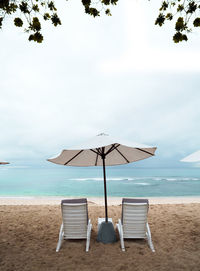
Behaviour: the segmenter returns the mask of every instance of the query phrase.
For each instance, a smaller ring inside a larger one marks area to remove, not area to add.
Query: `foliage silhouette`
[[[55,27],[61,24],[61,19],[59,18],[55,4],[52,0],[0,0],[0,28],[2,28],[6,20],[6,17],[14,17],[13,22],[16,27],[24,27],[24,31],[29,34],[28,40],[42,43],[44,38],[41,32],[42,28],[41,21],[50,21]],[[155,24],[161,27],[168,21],[175,20],[175,33],[172,40],[176,43],[188,40],[188,34],[192,31],[194,27],[200,27],[200,19],[199,15],[200,11],[200,1],[196,0],[166,0],[162,1],[158,16],[155,21]],[[83,5],[85,13],[95,17],[99,16],[104,13],[108,16],[111,16],[110,6],[118,4],[118,0],[81,0],[81,4]]]
[[[166,21],[170,21],[174,19],[175,21],[175,33],[173,37],[173,42],[177,43],[188,40],[188,34],[191,33],[194,27],[199,27],[200,25],[200,1],[196,0],[166,0],[164,1],[163,1],[159,10],[159,14],[155,22],[156,25],[163,26]]]

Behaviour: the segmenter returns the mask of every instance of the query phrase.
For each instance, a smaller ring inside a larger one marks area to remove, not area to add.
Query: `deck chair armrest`
[[[87,230],[91,229],[92,227],[91,220],[89,218],[88,223]]]
[[[60,229],[59,235],[59,239],[62,237],[64,232],[63,231],[63,224],[62,222]]]
[[[122,226],[122,224],[121,219],[118,219],[118,223],[121,228]]]
[[[90,236],[92,228],[91,220],[89,218],[87,228],[87,239],[89,235]]]
[[[147,233],[147,237],[149,245],[153,253],[154,251],[155,253],[155,249],[152,241],[150,228],[148,222],[146,223]]]
[[[117,226],[121,234],[121,231],[123,234],[123,226],[121,220],[122,219],[118,219],[118,223]]]
[[[64,237],[63,224],[62,222],[60,229],[59,235],[59,239],[57,244],[56,251],[57,253],[59,251],[62,244],[63,239]]]
[[[87,230],[87,235],[86,248],[86,252],[88,252],[89,251],[90,241],[92,226],[90,218],[88,221]]]
[[[150,238],[151,238],[151,233],[150,228],[148,222],[146,224],[147,232]]]
[[[121,219],[118,219],[118,224],[116,224],[118,232],[119,232],[119,234],[121,245],[122,251],[125,251],[124,241],[123,234],[123,226],[121,222]]]

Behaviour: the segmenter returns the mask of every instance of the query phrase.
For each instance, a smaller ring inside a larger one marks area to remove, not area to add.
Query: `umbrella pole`
[[[103,168],[104,182],[104,192],[105,206],[105,216],[106,220],[104,221],[108,222],[108,218],[107,205],[107,195],[106,180],[106,176],[105,165],[105,161],[104,148],[102,148],[103,150],[102,161],[103,159]]]

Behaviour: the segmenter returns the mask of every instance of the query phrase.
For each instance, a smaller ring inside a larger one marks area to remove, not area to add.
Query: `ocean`
[[[8,165],[8,166],[0,166],[0,196],[70,196],[101,197],[104,195],[103,178],[102,167],[91,167],[87,168],[55,166],[51,168],[13,167]],[[147,197],[192,196],[200,196],[200,168],[139,168],[119,166],[117,167],[106,167],[107,185],[107,193],[109,197]]]

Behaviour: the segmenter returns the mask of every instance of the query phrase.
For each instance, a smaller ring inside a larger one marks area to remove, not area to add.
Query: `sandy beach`
[[[179,203],[175,204],[171,204],[160,202],[160,204],[151,204],[148,219],[156,252],[152,253],[145,240],[129,240],[125,241],[126,252],[121,251],[119,239],[115,244],[104,244],[96,242],[97,232],[97,217],[104,217],[104,207],[89,200],[89,213],[93,226],[91,238],[90,249],[88,253],[85,252],[85,241],[64,241],[59,253],[55,252],[61,221],[61,213],[59,204],[52,203],[43,205],[29,204],[30,199],[24,204],[25,199],[17,199],[9,198],[10,204],[4,204],[1,197],[0,204],[0,211],[1,215],[0,226],[0,238],[1,242],[0,251],[0,270],[11,271],[16,270],[92,270],[98,270],[102,271],[107,270],[184,270],[199,270],[200,262],[199,254],[200,250],[200,203],[192,203],[188,202],[184,203],[179,198]],[[117,222],[121,215],[121,206],[116,204],[109,204],[109,217],[112,217],[114,224]]]
[[[50,196],[46,197],[34,196],[21,196],[23,197],[15,196],[1,196],[0,199],[0,205],[60,205],[60,203],[63,198],[63,197]],[[150,205],[159,204],[183,204],[196,203],[200,203],[200,197],[198,196],[190,196],[186,197],[148,197]],[[102,197],[87,197],[89,204],[92,205],[104,206],[104,198]],[[112,205],[116,206],[121,204],[122,198],[120,197],[108,197],[108,206],[112,206]],[[76,198],[74,197],[66,197],[69,198]]]

